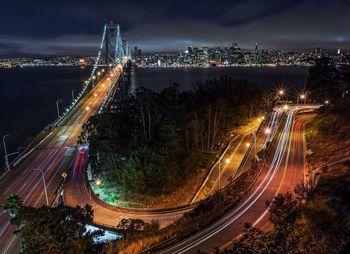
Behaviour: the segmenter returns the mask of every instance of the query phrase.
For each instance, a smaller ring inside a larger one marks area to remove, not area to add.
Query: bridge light
[[[93,78],[94,81],[96,78],[95,74],[92,78]]]
[[[284,105],[283,108],[284,110],[288,110],[289,108],[289,106],[288,105]]]

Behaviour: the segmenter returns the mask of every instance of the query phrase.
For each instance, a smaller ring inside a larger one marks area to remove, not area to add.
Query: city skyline
[[[244,48],[253,49],[258,42],[260,48],[269,49],[275,48],[281,50],[311,50],[319,47],[332,50],[349,48],[350,32],[344,28],[344,24],[350,23],[350,9],[340,1],[329,1],[303,0],[293,1],[288,0],[259,2],[255,0],[245,1],[221,1],[213,3],[204,3],[195,1],[189,4],[183,1],[172,2],[168,1],[158,1],[146,2],[133,0],[126,3],[118,3],[106,2],[102,3],[92,2],[88,3],[77,1],[73,3],[66,1],[57,4],[40,1],[35,4],[25,2],[19,3],[6,3],[0,10],[0,20],[5,24],[0,35],[0,56],[92,54],[96,51],[96,43],[100,39],[98,34],[107,18],[121,24],[122,31],[128,39],[132,42],[131,47],[136,45],[146,51],[180,51],[191,45],[197,47],[229,46],[232,42],[236,41]],[[14,20],[10,15],[14,11],[18,14]]]

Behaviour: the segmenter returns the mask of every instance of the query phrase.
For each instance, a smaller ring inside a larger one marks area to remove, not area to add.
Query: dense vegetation
[[[92,223],[93,215],[93,209],[88,205],[84,207],[70,207],[64,206],[52,207],[44,206],[37,208],[24,206],[21,200],[18,196],[11,194],[3,204],[3,209],[12,215],[11,223],[16,225],[17,229],[15,233],[21,237],[21,243],[22,253],[49,253],[53,254],[68,253],[97,253],[103,247],[94,243],[94,237],[100,236],[102,232],[100,231],[91,232],[86,230],[85,225]]]
[[[331,102],[335,102],[339,99],[344,97],[345,93],[350,90],[350,70],[349,66],[336,66],[327,58],[322,58],[317,61],[315,66],[311,67],[309,71],[309,75],[307,81],[307,91],[310,92],[310,97],[312,101],[323,103],[327,100]]]
[[[317,110],[318,115],[314,121],[318,132],[320,132],[319,138],[325,137],[333,139],[336,135],[340,139],[350,138],[350,95],[350,66],[335,67],[328,59],[320,59],[316,65],[310,69],[310,74],[308,80],[308,84],[307,88],[310,89],[310,97],[314,100],[323,103],[325,99],[329,100],[329,104],[323,106]]]
[[[94,173],[102,175],[107,185],[117,187],[119,192],[126,194],[138,194],[155,195],[161,192],[168,193],[174,190],[189,176],[194,173],[201,166],[208,166],[210,159],[223,146],[222,142],[223,138],[228,131],[251,117],[267,110],[272,102],[267,92],[261,88],[242,80],[237,81],[225,76],[218,79],[195,84],[191,91],[179,91],[179,85],[175,83],[158,93],[145,88],[138,88],[136,93],[125,98],[118,103],[118,111],[114,113],[105,113],[94,116],[84,125],[80,139],[80,143],[89,143],[89,147],[91,163]]]

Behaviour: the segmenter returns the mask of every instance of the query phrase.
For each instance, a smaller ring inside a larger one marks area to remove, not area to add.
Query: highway
[[[268,160],[259,177],[251,189],[234,209],[233,209],[211,225],[188,238],[158,252],[163,254],[188,253],[195,253],[199,250],[206,253],[211,253],[214,247],[218,247],[222,250],[232,245],[232,241],[241,235],[244,223],[248,222],[263,229],[269,227],[268,212],[265,205],[266,201],[272,200],[278,193],[282,193],[293,190],[296,184],[304,181],[304,162],[305,146],[303,125],[305,118],[296,116],[297,108],[292,106],[288,111],[285,124],[281,132],[276,135],[278,142],[274,143],[271,148],[274,153]],[[281,112],[277,112],[276,117]]]
[[[0,181],[0,203],[3,203],[9,194],[14,193],[20,196],[26,205],[38,207],[46,204],[43,183],[40,170],[44,175],[47,187],[49,202],[51,203],[55,197],[55,192],[62,181],[61,173],[64,172],[68,173],[77,155],[76,143],[81,131],[81,125],[88,120],[90,116],[98,112],[104,100],[112,86],[115,85],[121,73],[122,66],[118,65],[104,78],[83,97],[51,130],[30,152],[18,160],[13,166],[10,173]],[[10,225],[9,219],[9,215],[0,208],[0,253],[17,253],[19,250],[19,238],[13,235],[14,226]]]

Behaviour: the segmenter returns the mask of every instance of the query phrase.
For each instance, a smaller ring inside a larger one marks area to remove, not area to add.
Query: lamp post
[[[254,141],[252,142],[254,142],[253,146],[254,144],[253,150],[254,148],[254,170],[256,165],[256,163],[255,162],[257,158],[257,151],[256,146],[257,140],[256,133],[254,133],[251,129],[251,134],[253,137]],[[246,146],[248,149],[251,145],[251,143],[247,142],[246,145]]]
[[[269,143],[271,141],[270,138],[271,140],[270,135],[272,131],[271,128],[267,127],[264,131],[264,132],[267,136],[268,140]]]
[[[5,156],[4,154],[6,168],[9,170],[10,170],[10,167],[8,159],[8,155],[7,150],[6,143],[5,141],[6,137],[11,136],[7,134],[8,135],[5,135],[2,137],[4,150]]]
[[[257,152],[256,146],[257,140],[256,133],[254,133],[251,129],[251,135],[253,136],[254,142],[253,140],[254,144],[254,148],[253,146],[254,152],[254,166],[253,164],[254,169],[256,168]],[[248,143],[245,145],[249,148],[250,147],[250,143]]]
[[[285,90],[282,88],[281,88],[277,90],[276,97],[278,100],[277,102],[276,100],[276,107],[278,103],[280,101],[282,101],[282,99],[285,95]]]
[[[218,191],[222,190],[221,189],[221,163],[222,163],[220,159],[219,162],[219,167],[218,182]],[[228,159],[226,159],[225,162],[226,164],[230,164],[230,160]]]
[[[62,100],[60,99],[56,101],[56,105],[58,118],[60,118],[59,104],[59,102],[62,102]]]
[[[46,203],[48,207],[49,205],[48,197],[47,193],[47,189],[44,175],[43,170],[42,170],[39,168],[33,170],[36,171],[40,171],[41,173],[43,183],[44,187],[45,196],[46,198]]]
[[[93,74],[92,80],[93,80],[92,84],[94,85],[92,85],[94,88],[95,84],[96,76],[94,75]]]

